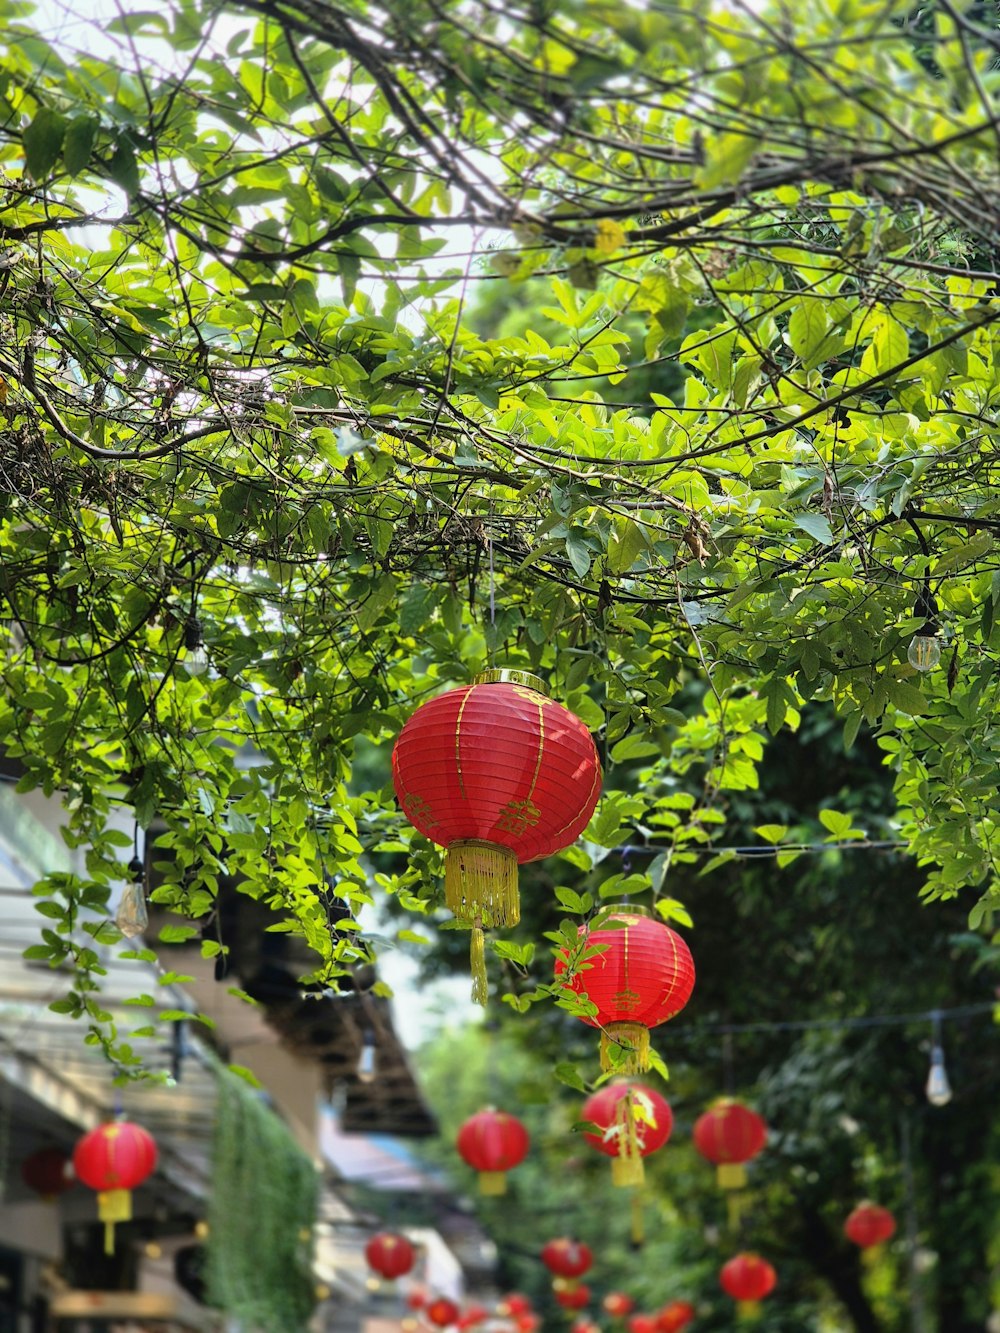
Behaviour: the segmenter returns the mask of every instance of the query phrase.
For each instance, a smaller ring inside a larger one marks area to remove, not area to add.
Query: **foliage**
[[[218,1105],[212,1147],[212,1193],[210,1198],[207,1273],[209,1302],[246,1326],[267,1333],[294,1333],[307,1327],[314,1305],[310,1260],[313,1227],[316,1219],[318,1181],[316,1169],[282,1122],[242,1080],[221,1067],[217,1071]]]
[[[158,836],[166,878],[155,898],[204,927],[225,874],[314,947],[320,983],[368,956],[368,944],[337,917],[370,898],[365,853],[405,851],[410,836],[386,790],[348,788],[356,738],[387,743],[416,701],[492,662],[534,666],[600,736],[608,762],[607,794],[587,836],[594,853],[653,832],[673,874],[713,841],[732,798],[755,788],[766,743],[818,702],[833,701],[849,744],[871,728],[894,775],[901,833],[929,872],[922,893],[941,898],[978,885],[973,927],[991,922],[997,809],[995,473],[997,33],[948,1],[916,20],[900,0],[623,6],[602,0],[486,1],[181,0],[54,33],[24,0],[6,0],[0,139],[2,592],[10,615],[0,738],[29,787],[65,793],[68,842],[86,848],[86,877],[41,884],[39,910],[52,920],[34,954],[77,975],[66,1004],[123,1067],[139,1061],[129,1032],[100,1004],[101,949],[79,949],[74,922],[122,875],[122,846],[108,819],[122,804]],[[473,293],[482,284],[549,294],[537,327],[477,332]],[[438,855],[415,840],[410,868],[377,881],[409,911],[435,907]],[[946,649],[941,670],[918,677],[905,658],[910,636],[930,615]],[[211,669],[191,672],[202,635]]]

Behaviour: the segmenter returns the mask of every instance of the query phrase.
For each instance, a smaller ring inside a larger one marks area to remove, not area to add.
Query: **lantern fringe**
[[[720,1163],[717,1167],[717,1183],[722,1190],[737,1190],[745,1188],[747,1181],[747,1175],[743,1163]]]
[[[729,1194],[727,1201],[727,1218],[730,1231],[736,1232],[740,1229],[745,1205],[745,1197],[735,1192]]]
[[[485,925],[496,927],[517,925],[520,919],[517,856],[509,848],[484,841],[471,840],[452,843],[445,853],[445,898],[447,906],[458,919],[469,920],[482,917]]]
[[[471,996],[473,1003],[486,1007],[488,998],[488,982],[485,952],[485,939],[481,917],[477,917],[471,933],[470,950],[470,966],[472,978]]]
[[[645,1233],[643,1203],[642,1193],[637,1190],[631,1198],[630,1211],[630,1237],[633,1248],[640,1249],[645,1244]]]
[[[642,1185],[645,1179],[644,1166],[641,1157],[625,1157],[619,1156],[612,1159],[612,1185],[619,1188],[636,1188]]]
[[[755,1321],[760,1317],[761,1311],[761,1303],[758,1301],[737,1301],[737,1316],[742,1321]]]
[[[98,1216],[104,1224],[104,1251],[107,1256],[115,1253],[115,1235],[114,1228],[116,1223],[130,1221],[132,1216],[131,1192],[127,1190],[111,1190],[98,1193]]]
[[[600,1054],[601,1069],[605,1072],[614,1071],[623,1074],[636,1074],[648,1071],[650,1066],[650,1036],[648,1028],[637,1022],[617,1021],[608,1024],[602,1032]]]
[[[504,1172],[494,1171],[479,1172],[479,1190],[482,1195],[489,1196],[496,1196],[505,1195],[507,1188],[506,1176]]]
[[[616,1122],[619,1128],[618,1151],[612,1162],[612,1185],[621,1188],[638,1187],[644,1182],[644,1167],[640,1150],[630,1091],[626,1096],[621,1098],[616,1109]]]
[[[878,1264],[883,1248],[882,1244],[876,1244],[862,1249],[861,1254],[861,1261],[863,1266],[869,1270]]]

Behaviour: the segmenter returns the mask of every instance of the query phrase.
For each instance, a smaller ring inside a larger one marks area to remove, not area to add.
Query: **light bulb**
[[[148,926],[148,914],[143,883],[139,881],[126,884],[114,918],[115,924],[125,937],[132,938],[143,933]]]
[[[931,1056],[931,1063],[926,1086],[926,1096],[931,1105],[938,1107],[943,1107],[952,1101],[953,1094],[945,1065],[943,1048],[939,1046],[933,1046]]]
[[[909,645],[907,655],[908,661],[913,668],[922,672],[929,672],[938,666],[941,656],[941,648],[940,641],[937,635],[921,632],[914,636]]]
[[[367,1084],[374,1082],[376,1077],[376,1054],[374,1034],[370,1031],[366,1031],[363,1036],[361,1050],[356,1070],[357,1076],[360,1082]]]
[[[184,667],[188,675],[194,677],[202,675],[207,669],[209,664],[207,655],[204,645],[199,644],[196,648],[187,650],[183,662]]]

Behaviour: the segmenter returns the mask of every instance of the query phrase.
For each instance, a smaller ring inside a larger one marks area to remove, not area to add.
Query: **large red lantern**
[[[611,910],[599,917],[596,923],[579,927],[577,950],[571,955],[564,950],[556,959],[555,972],[566,990],[595,1006],[595,1013],[580,1016],[583,1022],[601,1029],[601,1068],[606,1071],[614,1068],[624,1074],[643,1072],[649,1068],[650,1030],[675,1016],[687,1004],[694,986],[696,968],[685,940],[663,923],[653,920],[641,906]]]
[[[586,1132],[584,1136],[594,1147],[612,1158],[612,1184],[621,1187],[634,1187],[642,1184],[644,1177],[643,1158],[664,1146],[671,1134],[673,1121],[671,1109],[663,1097],[648,1086],[637,1082],[617,1081],[600,1090],[588,1099],[582,1110],[582,1119],[597,1125],[601,1133]]]
[[[506,1192],[506,1172],[517,1166],[525,1159],[530,1143],[528,1131],[517,1117],[487,1107],[464,1122],[458,1132],[456,1145],[459,1153],[466,1163],[479,1173],[480,1192],[487,1195],[500,1195]]]
[[[438,1297],[427,1304],[424,1311],[427,1319],[437,1327],[443,1328],[456,1324],[460,1316],[459,1307],[452,1301],[443,1297]]]
[[[701,1155],[717,1166],[717,1177],[720,1188],[732,1190],[744,1188],[746,1181],[745,1163],[758,1155],[767,1144],[767,1127],[763,1118],[740,1102],[730,1098],[724,1098],[717,1101],[696,1121],[693,1132],[694,1146]]]
[[[485,1004],[486,983],[482,928],[517,924],[519,918],[518,865],[544,858],[572,844],[590,821],[601,791],[601,768],[593,740],[583,721],[546,696],[541,680],[524,672],[491,671],[477,678],[474,684],[447,691],[422,705],[405,724],[393,750],[392,767],[395,792],[409,823],[432,841],[445,848],[445,899],[451,912],[472,925],[473,999]]]
[[[105,1253],[113,1253],[115,1223],[131,1220],[131,1191],[139,1186],[155,1169],[157,1158],[156,1142],[144,1128],[125,1120],[102,1124],[79,1140],[74,1150],[73,1165],[78,1179],[85,1185],[98,1192],[98,1213],[105,1226]]]
[[[589,1303],[591,1298],[591,1290],[587,1285],[578,1283],[574,1280],[565,1284],[554,1288],[554,1299],[563,1309],[578,1310],[584,1309]]]
[[[384,1232],[375,1235],[368,1242],[365,1248],[365,1256],[370,1268],[386,1280],[394,1280],[410,1272],[415,1264],[415,1251],[410,1241],[405,1237],[396,1233]]]
[[[896,1221],[892,1213],[887,1209],[870,1202],[863,1202],[852,1211],[844,1223],[844,1232],[847,1238],[863,1250],[869,1250],[879,1246],[890,1239],[896,1231]]]
[[[777,1285],[777,1275],[773,1266],[757,1254],[745,1252],[737,1255],[725,1264],[720,1273],[720,1283],[724,1291],[738,1303],[739,1313],[746,1316],[754,1313],[757,1303],[770,1294]]]
[[[694,1319],[696,1314],[695,1307],[688,1301],[678,1300],[669,1303],[661,1309],[657,1317],[657,1325],[658,1333],[682,1333]]]
[[[542,1262],[555,1277],[572,1280],[580,1277],[591,1268],[593,1260],[591,1250],[586,1244],[564,1237],[551,1240],[544,1245],[541,1251]]]
[[[619,1318],[624,1317],[631,1313],[634,1308],[634,1300],[626,1294],[621,1292],[610,1292],[604,1298],[602,1304],[605,1311],[613,1317]]]
[[[75,1180],[69,1157],[60,1149],[48,1146],[29,1155],[21,1164],[21,1174],[26,1185],[47,1200],[52,1200],[74,1186]]]

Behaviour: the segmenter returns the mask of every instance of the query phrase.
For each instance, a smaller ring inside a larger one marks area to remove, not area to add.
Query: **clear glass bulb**
[[[187,650],[183,662],[184,667],[188,675],[193,677],[203,675],[209,666],[207,654],[203,644]]]
[[[910,665],[915,669],[922,672],[929,672],[938,666],[941,656],[941,647],[939,638],[935,635],[919,633],[913,637],[909,645],[907,656]]]
[[[374,1082],[376,1075],[376,1057],[374,1040],[367,1033],[364,1038],[356,1071],[359,1081],[366,1084]]]
[[[930,1104],[937,1107],[942,1107],[948,1104],[952,1099],[953,1095],[944,1060],[943,1050],[939,1047],[935,1047],[932,1051],[930,1068],[926,1085],[926,1095]]]
[[[148,915],[144,887],[140,881],[126,884],[114,918],[115,924],[125,937],[131,938],[143,933],[148,926]]]

